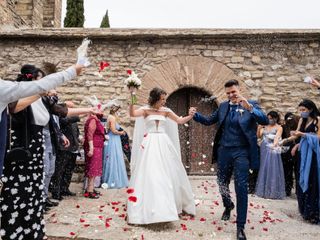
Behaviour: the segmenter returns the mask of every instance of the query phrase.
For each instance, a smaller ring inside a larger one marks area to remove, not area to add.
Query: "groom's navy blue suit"
[[[246,222],[248,198],[248,177],[249,169],[259,169],[259,161],[257,141],[257,124],[266,125],[268,124],[268,119],[257,103],[254,101],[249,101],[253,108],[251,112],[250,112],[239,105],[233,105],[227,101],[222,103],[221,103],[217,110],[213,112],[210,116],[204,116],[199,113],[195,114],[193,119],[198,122],[205,125],[211,125],[216,123],[218,130],[214,142],[214,152],[213,157],[218,161],[218,182],[224,205],[227,208],[231,208],[233,204],[230,196],[229,185],[233,170],[234,170],[235,187],[237,202],[237,228],[243,228]]]

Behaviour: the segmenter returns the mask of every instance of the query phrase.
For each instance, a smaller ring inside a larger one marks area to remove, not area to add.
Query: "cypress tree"
[[[100,28],[110,28],[109,18],[108,15],[108,10],[107,10],[105,15],[102,20],[100,26]]]
[[[66,16],[64,20],[64,27],[83,27],[84,21],[85,20],[84,15],[84,5],[83,0],[67,0],[67,9]]]

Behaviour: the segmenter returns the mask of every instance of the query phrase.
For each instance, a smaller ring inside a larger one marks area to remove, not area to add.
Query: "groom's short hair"
[[[226,88],[234,86],[239,86],[239,82],[237,80],[233,79],[230,80],[229,80],[225,83],[224,87]]]

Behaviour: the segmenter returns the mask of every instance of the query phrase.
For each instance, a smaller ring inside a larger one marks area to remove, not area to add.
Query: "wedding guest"
[[[319,216],[320,210],[319,208],[320,194],[319,188],[320,184],[320,149],[319,145],[320,131],[320,123],[319,118],[320,114],[314,102],[308,99],[305,99],[299,103],[298,108],[301,116],[296,131],[292,132],[292,136],[288,138],[284,139],[284,143],[294,140],[300,141],[293,148],[291,152],[293,156],[298,155],[297,169],[296,191],[299,209],[300,213],[305,220],[316,225],[320,222]]]
[[[320,83],[318,79],[311,77],[311,81],[310,84],[315,87],[319,90],[320,90]]]
[[[274,111],[270,111],[267,115],[269,121],[269,125],[262,127],[258,127],[258,136],[263,138],[260,148],[260,166],[256,188],[255,194],[260,197],[264,198],[275,199],[282,199],[286,196],[285,189],[285,183],[283,166],[281,158],[281,147],[279,147],[279,142],[281,139],[283,129],[280,124],[280,117],[278,113]]]
[[[120,136],[121,140],[122,148],[123,152],[125,155],[128,161],[130,162],[131,156],[131,150],[129,136],[127,132],[120,126],[119,131],[123,131],[124,133],[124,134]]]
[[[291,156],[291,151],[295,144],[295,140],[291,142],[287,142],[286,144],[283,144],[283,153],[282,151],[281,157],[283,164],[285,179],[285,183],[286,195],[290,197],[293,186],[293,175],[295,171],[296,165],[292,155]],[[296,130],[298,125],[299,117],[288,111],[285,115],[284,119],[284,123],[282,126],[283,129],[282,138],[283,139],[290,137],[290,132]]]
[[[51,183],[52,183],[52,187],[51,191],[53,198],[61,199],[63,195],[64,196],[75,196],[76,194],[70,191],[69,187],[74,169],[76,164],[76,159],[79,154],[79,148],[80,144],[79,139],[80,134],[78,126],[78,123],[80,120],[79,116],[75,116],[71,117],[60,118],[59,120],[61,132],[69,139],[70,145],[66,148],[62,148],[58,149],[54,175],[53,175]],[[74,104],[71,102],[65,102],[69,108],[73,108]]]
[[[102,125],[100,120],[103,116],[102,111],[101,114],[90,114],[87,119],[85,123],[84,130],[84,142],[83,146],[85,154],[85,175],[88,179],[86,189],[84,196],[90,198],[95,199],[99,198],[99,192],[94,189],[94,182],[96,177],[102,176],[102,159],[104,143],[105,138],[104,131],[104,126]],[[96,106],[98,104],[93,104]]]
[[[109,188],[124,188],[128,186],[128,179],[124,160],[121,141],[120,136],[125,134],[124,130],[119,132],[120,126],[118,123],[117,116],[117,112],[120,108],[120,106],[115,100],[111,100],[107,105],[107,107],[110,111],[107,120],[107,125],[108,143],[105,148],[105,152],[103,162],[103,168],[102,183],[107,183]]]
[[[21,69],[21,74],[18,75],[17,82],[12,85],[2,80],[1,85],[4,84],[8,88],[1,86],[0,88],[4,90],[3,94],[7,99],[13,101],[18,99],[22,105],[17,107],[17,103],[11,104],[11,111],[15,113],[10,118],[9,147],[26,147],[31,155],[27,155],[22,159],[15,159],[15,161],[4,161],[4,169],[2,179],[4,184],[1,196],[2,200],[0,204],[1,212],[1,233],[3,239],[31,239],[42,240],[45,236],[44,230],[43,209],[44,203],[43,160],[43,139],[42,130],[49,120],[49,115],[41,100],[39,95],[23,98],[26,94],[19,92],[24,90],[27,94],[26,95],[51,89],[57,85],[73,78],[80,73],[82,66],[78,66],[70,68],[62,72],[50,75],[42,80],[38,80],[40,72],[34,65],[24,65]],[[1,104],[1,112],[5,107],[5,100]],[[26,83],[33,80],[37,80],[31,85]],[[13,93],[18,93],[18,97],[13,97]],[[17,87],[20,91],[15,91],[13,87]],[[36,103],[31,107],[29,104]],[[31,92],[29,88],[34,88]]]
[[[4,158],[6,146],[7,126],[7,110],[6,108],[9,103],[32,95],[39,94],[54,88],[63,83],[73,78],[77,74],[79,75],[83,66],[82,65],[78,65],[65,71],[48,76],[39,81],[25,81],[21,82],[11,81],[7,81],[0,79],[0,90],[1,94],[0,103],[0,150],[0,176],[2,176]],[[32,78],[30,74],[29,74],[24,72],[20,74],[25,76],[28,74],[29,78]],[[2,186],[2,182],[0,180],[0,187]]]

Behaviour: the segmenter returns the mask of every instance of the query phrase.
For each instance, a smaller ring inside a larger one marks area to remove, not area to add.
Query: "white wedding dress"
[[[167,222],[179,220],[178,214],[184,212],[195,215],[195,203],[190,183],[185,170],[181,161],[179,140],[171,138],[173,130],[168,134],[168,125],[171,120],[162,115],[150,115],[143,119],[144,123],[143,137],[139,144],[133,144],[132,172],[129,187],[134,189],[133,195],[138,198],[136,202],[128,201],[128,222],[132,224],[147,224],[161,222]],[[133,139],[137,141],[137,137]]]

